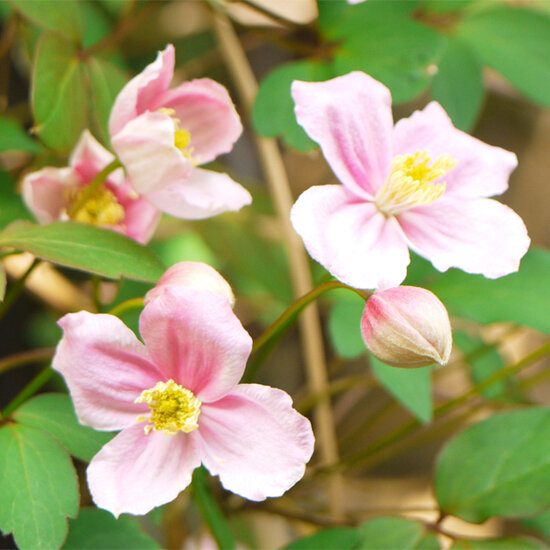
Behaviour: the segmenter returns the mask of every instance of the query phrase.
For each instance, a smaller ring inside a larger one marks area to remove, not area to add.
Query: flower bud
[[[367,301],[361,322],[361,333],[366,346],[376,358],[387,364],[400,367],[423,367],[436,362],[444,366],[448,361],[452,345],[452,335],[448,313],[441,301],[431,292],[422,288],[406,286],[401,286],[374,293]]]
[[[164,288],[170,286],[176,286],[191,287],[200,290],[205,290],[225,296],[233,308],[235,300],[231,287],[223,277],[212,267],[204,263],[198,262],[186,261],[177,263],[168,269],[161,278],[156,286],[148,292],[145,298],[145,305],[162,294]]]

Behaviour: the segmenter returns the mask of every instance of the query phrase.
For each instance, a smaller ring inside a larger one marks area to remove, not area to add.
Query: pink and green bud
[[[361,322],[361,331],[364,342],[373,355],[383,362],[393,366],[410,368],[427,366],[435,362],[444,365],[448,362],[452,346],[452,333],[448,313],[441,301],[431,292],[422,288],[407,286],[401,286],[374,293],[367,301]]]
[[[212,267],[202,262],[184,261],[176,264],[169,268],[161,278],[156,286],[148,292],[145,298],[146,304],[163,293],[164,289],[171,286],[184,287],[189,287],[198,290],[205,290],[222,296],[226,298],[232,308],[235,302],[235,298],[229,283]]]

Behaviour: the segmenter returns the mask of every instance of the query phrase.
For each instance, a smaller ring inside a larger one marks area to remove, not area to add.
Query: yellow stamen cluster
[[[70,189],[68,193],[68,201],[69,205],[68,212],[70,219],[83,223],[102,226],[115,226],[122,222],[125,216],[124,208],[119,204],[114,194],[104,186],[100,186],[87,200],[74,211],[74,206],[80,203],[82,196],[88,192],[86,187]]]
[[[160,108],[157,112],[169,116],[173,121],[175,133],[174,138],[174,143],[175,147],[182,151],[183,155],[197,165],[198,160],[194,154],[194,148],[190,147],[191,135],[189,131],[183,128],[180,128],[181,120],[175,117],[176,111],[170,108]]]
[[[440,155],[429,165],[431,159],[425,151],[419,151],[415,153],[396,156],[392,162],[390,174],[386,183],[379,191],[375,198],[375,203],[380,211],[387,216],[392,216],[415,206],[427,205],[435,201],[445,192],[446,182],[433,183],[456,166],[457,161],[447,154]]]
[[[188,433],[198,428],[198,418],[200,414],[201,401],[189,390],[177,384],[171,379],[166,382],[158,382],[153,388],[144,390],[134,403],[147,403],[151,412],[151,416],[138,418],[138,422],[147,420],[151,423],[144,427],[146,435],[151,431],[163,431],[168,434],[173,435],[180,431]]]

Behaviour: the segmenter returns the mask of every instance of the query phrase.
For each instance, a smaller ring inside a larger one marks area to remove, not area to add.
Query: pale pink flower
[[[423,367],[435,362],[444,365],[448,362],[452,347],[452,332],[447,310],[440,300],[431,292],[423,288],[407,286],[401,286],[373,293],[367,300],[361,322],[361,333],[366,346],[376,358],[390,365],[401,367]]]
[[[193,470],[202,463],[214,475],[218,475],[225,488],[248,499],[257,501],[281,495],[301,478],[313,450],[314,439],[310,422],[293,409],[290,396],[283,391],[258,384],[239,384],[252,343],[224,296],[196,288],[171,286],[145,306],[140,318],[140,332],[145,345],[117,318],[110,315],[81,312],[64,316],[59,322],[64,331],[51,366],[65,376],[80,422],[99,430],[123,430],[92,459],[87,472],[88,485],[95,503],[117,516],[121,513],[142,514],[173,499],[190,483]]]
[[[24,202],[40,223],[45,224],[61,220],[73,220],[105,227],[124,234],[142,243],[148,242],[154,232],[160,218],[160,211],[135,193],[124,176],[122,168],[111,173],[101,187],[75,212],[72,208],[87,186],[99,172],[115,159],[104,147],[85,129],[70,158],[68,167],[60,168],[48,167],[26,175],[23,180],[22,191]]]
[[[228,300],[229,304],[233,307],[235,302],[235,298],[231,288],[227,281],[212,267],[202,262],[184,261],[175,264],[168,269],[163,275],[155,287],[146,294],[145,299],[146,304],[153,299],[161,294],[165,288],[172,286],[179,286],[205,290],[222,295]]]
[[[325,157],[342,184],[317,186],[308,189],[298,199],[291,212],[292,224],[303,240],[310,255],[341,281],[358,288],[391,288],[404,281],[410,259],[408,248],[431,261],[440,272],[452,267],[494,278],[516,271],[530,243],[523,221],[508,207],[487,197],[503,193],[508,188],[508,177],[518,163],[513,153],[486,144],[454,128],[442,107],[436,101],[393,126],[390,91],[383,85],[361,71],[323,82],[313,83],[295,81],[292,86],[297,119],[312,139],[319,143]]]
[[[243,130],[240,119],[225,88],[211,79],[203,78],[186,82],[173,89],[169,89],[174,70],[175,55],[173,45],[168,45],[155,60],[125,86],[115,100],[109,123],[112,145],[125,168],[135,190],[162,211],[180,218],[195,219],[210,217],[229,210],[237,210],[251,202],[251,196],[245,189],[225,174],[199,168],[200,164],[208,163],[221,154],[229,152]]]

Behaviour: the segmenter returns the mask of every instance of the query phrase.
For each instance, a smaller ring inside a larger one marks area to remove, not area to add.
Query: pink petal
[[[192,261],[182,261],[171,266],[163,275],[154,288],[149,291],[145,297],[145,304],[162,294],[165,288],[173,286],[186,287],[207,291],[221,295],[227,299],[232,308],[235,302],[235,298],[229,283],[213,268],[205,263]]]
[[[88,183],[104,168],[116,158],[96,140],[88,130],[84,130],[75,148],[71,154],[69,163],[80,175],[83,182]],[[115,184],[121,184],[123,180],[123,174],[122,169],[119,169],[109,175],[109,179]]]
[[[517,165],[517,159],[515,154],[498,147],[491,146],[453,127],[452,122],[442,107],[437,102],[432,102],[422,111],[417,111],[410,118],[400,120],[395,126],[394,137],[395,154],[402,154],[425,150],[432,159],[444,153],[450,154],[459,163],[441,179],[447,182],[446,195],[450,194],[468,198],[487,197],[502,194],[508,187],[508,178]]]
[[[81,423],[99,430],[117,430],[133,424],[138,416],[148,409],[146,404],[134,404],[134,400],[139,396],[143,390],[155,386],[157,382],[166,380],[162,373],[150,362],[144,346],[126,326],[116,317],[105,314],[93,314],[83,311],[78,313],[65,315],[58,323],[64,331],[64,335],[58,346],[51,366],[63,375],[71,394],[77,415]]]
[[[291,221],[297,233],[301,236],[310,255],[338,279],[345,283],[357,288],[388,288],[398,285],[405,279],[409,257],[406,241],[395,219],[383,216],[372,203],[361,201],[356,198],[341,185],[325,185],[311,187],[301,195],[291,210]]]
[[[162,294],[147,304],[140,318],[140,332],[145,342],[151,358],[166,377],[190,390],[203,402],[209,402],[220,398],[231,390],[241,378],[253,341],[235,316],[227,299],[223,296],[199,289],[184,287],[167,287]]]
[[[122,205],[125,207],[124,229],[124,233],[130,237],[143,244],[147,244],[152,237],[157,227],[161,217],[161,212],[156,208],[141,197],[136,198],[138,199],[131,200]]]
[[[193,154],[197,156],[200,164],[208,163],[219,155],[230,151],[242,132],[242,124],[226,88],[207,77],[186,82],[160,96],[153,109],[158,109],[162,107],[175,109],[175,118],[180,120],[180,127],[190,132],[191,138],[190,146],[194,149]]]
[[[108,443],[101,450],[92,460],[87,470],[87,479],[91,494],[96,505],[111,512],[117,517],[122,513],[141,515],[156,507],[171,501],[191,482],[193,470],[200,465],[200,460],[197,440],[184,433],[169,435],[162,432],[151,432],[145,435],[143,423],[138,423],[124,430]]]
[[[289,395],[280,390],[256,384],[243,384],[238,386],[221,400],[202,407],[198,431],[203,442],[201,454],[203,462],[212,475],[219,475],[221,483],[225,488],[250,500],[259,501],[269,497],[280,496],[302,478],[307,463],[313,452],[314,438],[310,422],[292,408],[292,401]]]
[[[192,164],[175,145],[175,133],[174,122],[169,116],[160,113],[146,112],[126,124],[122,130],[112,138],[112,145],[125,168],[132,186],[138,193],[143,194],[175,184],[184,182],[192,169]]]
[[[185,179],[172,182],[163,188],[145,193],[146,199],[160,210],[175,217],[187,219],[202,219],[215,216],[228,211],[236,211],[252,202],[252,197],[248,191],[225,174],[203,169],[195,168]]]
[[[389,91],[384,85],[362,72],[354,72],[325,82],[305,82],[295,81],[292,85],[292,96],[296,105],[295,111],[298,122],[306,131],[311,138],[320,144],[325,157],[340,181],[351,191],[364,198],[371,198],[384,183],[387,177],[392,157],[392,129],[391,96]]]
[[[431,205],[410,210],[405,212],[399,216],[399,222],[412,248],[421,255],[429,259],[438,270],[444,271],[451,267],[456,267],[470,273],[478,273],[490,278],[496,278],[518,270],[520,260],[529,247],[530,241],[524,223],[518,215],[508,207],[494,200],[486,199],[470,199],[453,200],[443,197]]]
[[[53,168],[47,167],[39,171],[28,174],[23,178],[22,187],[22,191],[23,199],[26,205],[40,223],[50,223],[59,219],[63,210],[67,207],[67,189],[79,184],[81,179],[77,172],[71,167],[63,168]]]
[[[163,51],[159,52],[155,61],[147,66],[143,71],[136,76],[121,90],[116,99],[111,112],[109,123],[109,130],[112,137],[119,132],[129,121],[148,110],[150,105],[163,93],[168,89],[173,74],[175,59],[174,47],[169,43]]]

